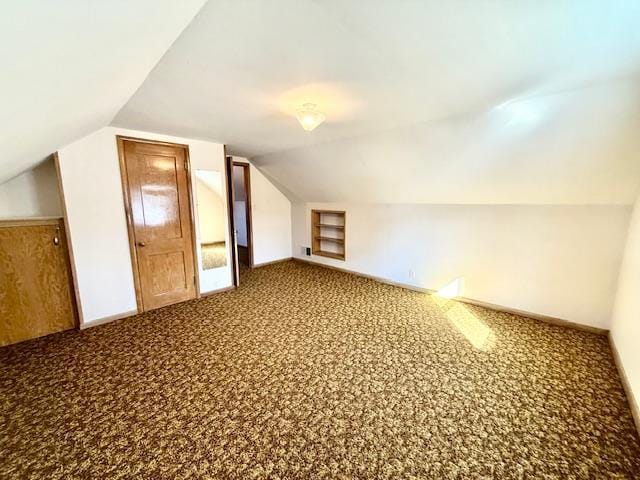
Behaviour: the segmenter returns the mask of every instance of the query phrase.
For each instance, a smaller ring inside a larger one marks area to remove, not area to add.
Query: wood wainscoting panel
[[[71,275],[68,261],[67,244],[61,218],[52,221],[16,223],[0,222],[0,346],[18,342],[73,328],[76,323],[71,285]]]

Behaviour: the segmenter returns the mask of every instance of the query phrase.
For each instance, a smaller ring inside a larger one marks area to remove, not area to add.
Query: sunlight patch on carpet
[[[472,313],[463,304],[457,303],[446,311],[447,318],[465,337],[475,348],[486,351],[491,350],[495,344],[496,340],[494,332],[483,322]]]

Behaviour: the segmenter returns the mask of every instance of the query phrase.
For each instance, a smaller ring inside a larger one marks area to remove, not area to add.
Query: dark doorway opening
[[[233,206],[233,212],[238,261],[240,275],[244,271],[253,267],[252,223],[251,212],[251,194],[250,165],[244,162],[232,161]]]

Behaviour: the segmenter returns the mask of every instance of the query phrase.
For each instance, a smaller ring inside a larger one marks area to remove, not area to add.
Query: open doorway
[[[232,161],[232,172],[233,194],[234,200],[233,209],[234,225],[236,230],[237,256],[240,274],[253,267],[252,225],[251,212],[251,197],[250,166],[248,163]]]

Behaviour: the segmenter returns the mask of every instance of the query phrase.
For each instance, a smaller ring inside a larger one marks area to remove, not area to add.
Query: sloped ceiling
[[[111,1],[89,0],[66,0],[62,2],[42,0],[21,0],[3,3],[0,19],[0,57],[2,65],[0,123],[2,154],[0,161],[0,183],[33,166],[60,147],[108,124],[141,84],[149,72],[202,6],[205,0],[123,0]]]
[[[209,2],[154,69],[147,80],[114,120],[114,125],[226,142],[231,152],[248,157],[293,198],[310,201],[356,201],[474,203],[631,203],[640,185],[640,27],[640,2],[621,1],[555,0],[443,1],[281,0],[273,2],[222,0]],[[302,131],[292,114],[305,100],[318,103],[328,120],[313,132]]]
[[[106,124],[227,143],[230,153],[251,157],[255,164],[294,200],[323,201],[478,203],[631,203],[640,185],[640,2],[621,0],[450,0],[279,0],[272,2],[248,0],[211,0],[200,9],[203,1],[137,0],[110,2],[70,0],[63,3],[29,0],[5,5],[1,22],[3,73],[0,84],[4,99],[0,119],[3,135],[0,181],[20,172],[58,148]],[[302,130],[292,114],[308,100],[318,104],[328,120],[311,133]]]
[[[632,204],[640,187],[640,94],[637,82],[617,82],[581,90],[535,97],[501,104],[490,109],[389,130],[256,157],[252,160],[266,175],[285,187],[291,200],[326,202],[342,201],[349,202],[475,204]]]

